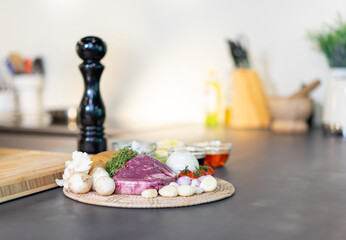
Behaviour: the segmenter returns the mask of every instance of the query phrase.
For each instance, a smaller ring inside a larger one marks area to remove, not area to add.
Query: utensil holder
[[[18,95],[18,110],[21,115],[27,115],[27,114],[31,115],[33,114],[38,115],[42,114],[43,108],[42,102],[42,98],[43,76],[40,74],[21,74],[13,76],[13,84],[16,91]]]

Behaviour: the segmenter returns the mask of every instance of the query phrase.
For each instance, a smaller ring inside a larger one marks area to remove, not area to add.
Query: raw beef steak
[[[176,181],[176,174],[165,164],[147,155],[143,154],[132,159],[125,164],[124,168],[119,169],[113,178],[116,184],[116,188],[115,193],[120,194],[135,194],[140,195],[143,190],[150,189],[154,189],[159,190],[160,187],[167,185],[171,182]]]

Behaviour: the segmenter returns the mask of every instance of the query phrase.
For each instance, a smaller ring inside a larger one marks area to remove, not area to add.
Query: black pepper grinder
[[[107,142],[104,135],[104,129],[103,125],[105,118],[105,108],[101,97],[99,85],[101,75],[103,71],[104,67],[99,61],[105,56],[107,48],[105,43],[100,38],[93,36],[83,37],[77,44],[76,49],[77,53],[84,62],[78,65],[84,79],[85,89],[78,111],[78,118],[80,126],[80,133],[78,141],[78,150],[92,154],[95,154],[107,150]]]

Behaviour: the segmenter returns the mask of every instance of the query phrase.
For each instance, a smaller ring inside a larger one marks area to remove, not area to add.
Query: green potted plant
[[[327,59],[330,67],[335,68],[342,68],[346,67],[346,23],[342,19],[340,15],[339,15],[335,24],[336,25],[325,25],[321,31],[313,32],[308,32],[309,39],[316,43],[319,49],[323,52]]]
[[[346,102],[346,29],[346,24],[339,15],[335,24],[336,25],[325,25],[321,31],[308,33],[308,37],[317,44],[318,48],[323,52],[326,57],[331,68],[331,74],[332,78],[329,82],[324,105],[323,116],[323,123],[325,131],[337,135],[342,135],[346,138],[346,108],[345,110]]]

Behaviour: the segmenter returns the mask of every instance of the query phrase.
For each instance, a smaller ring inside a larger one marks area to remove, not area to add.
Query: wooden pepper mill
[[[78,150],[92,154],[95,154],[107,150],[107,142],[104,135],[104,129],[103,125],[105,118],[105,108],[100,93],[99,84],[101,75],[103,71],[104,67],[99,61],[105,56],[107,48],[105,43],[100,38],[92,36],[82,38],[77,44],[76,49],[77,53],[84,62],[78,65],[84,79],[85,89],[78,111],[78,116],[80,127],[80,133],[78,141]]]

